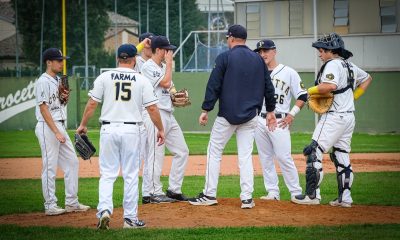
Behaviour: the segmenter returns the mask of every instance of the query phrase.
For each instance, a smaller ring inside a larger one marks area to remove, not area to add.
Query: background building
[[[318,35],[335,31],[343,36],[347,48],[355,54],[352,60],[361,67],[370,71],[400,71],[400,14],[400,0],[317,0],[317,29]],[[244,0],[235,0],[235,23],[245,26],[248,30],[248,45],[253,49],[258,40],[264,38],[270,38],[274,40],[279,52],[279,60],[293,67],[299,71],[314,71],[315,52],[311,48],[311,44],[314,40],[313,15],[313,0],[282,0],[277,1],[271,0],[267,1],[257,0],[248,1]]]

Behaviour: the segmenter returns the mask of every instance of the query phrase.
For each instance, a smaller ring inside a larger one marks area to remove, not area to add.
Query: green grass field
[[[235,228],[210,228],[188,229],[150,229],[134,231],[120,229],[101,232],[91,229],[58,228],[40,227],[20,227],[8,225],[0,225],[0,239],[121,239],[129,238],[142,239],[174,239],[178,237],[184,239],[203,239],[207,238],[218,239],[307,239],[311,238],[316,239],[394,239],[400,237],[400,225],[369,225],[363,225],[332,227],[317,226],[309,227],[257,227]],[[400,182],[400,172],[389,172],[387,173],[355,173],[355,181],[352,188],[354,204],[400,206],[400,190],[395,183]],[[0,180],[0,191],[3,195],[0,199],[0,205],[8,207],[0,208],[0,215],[43,211],[43,201],[41,193],[41,180],[26,179],[24,180]],[[79,179],[79,197],[81,202],[89,205],[95,209],[97,204],[98,178]],[[220,178],[219,186],[225,186],[219,189],[218,197],[224,197],[239,198],[240,189],[238,176],[225,176]],[[337,192],[335,175],[327,173],[321,186],[322,204],[326,204],[330,200],[336,197]],[[190,196],[196,195],[202,189],[204,182],[204,176],[185,177],[183,191]],[[123,187],[123,180],[118,177],[114,189],[114,207],[121,207]],[[254,197],[257,198],[265,194],[262,177],[256,175]],[[64,182],[60,178],[57,182],[57,195],[60,205],[63,206]],[[284,185],[282,177],[280,177],[281,200],[289,200],[289,193]],[[300,175],[301,184],[304,188],[304,175]],[[162,177],[163,185],[167,185],[167,177]]]
[[[39,145],[36,137],[34,131],[10,131],[6,132],[1,132],[0,139],[0,158],[15,157],[40,157],[41,155]],[[353,135],[352,146],[352,152],[356,153],[365,152],[363,153],[378,152],[400,152],[400,134],[383,134],[375,135],[356,133]],[[205,155],[209,139],[209,134],[197,133],[185,133],[185,138],[189,148],[191,155]],[[305,145],[309,144],[311,140],[311,134],[301,133],[292,133],[292,153],[301,153]],[[236,140],[233,136],[226,146],[223,154],[237,154]],[[99,139],[99,130],[96,129],[89,132],[89,137],[98,149]],[[73,139],[74,130],[69,131],[70,138]],[[254,148],[254,154],[257,154],[257,148]]]
[[[374,225],[366,224],[364,225],[352,225],[329,227],[316,226],[314,227],[258,227],[236,228],[209,228],[168,229],[151,229],[129,230],[120,230],[98,231],[93,229],[77,228],[24,227],[0,225],[1,234],[0,239],[8,240],[27,239],[25,240],[42,239],[55,239],[59,240],[74,239],[79,239],[92,240],[96,239],[107,240],[125,239],[146,240],[166,240],[189,239],[198,240],[211,239],[215,240],[222,239],[226,240],[239,239],[247,240],[266,239],[277,239],[281,240],[298,239],[319,239],[323,240],[342,239],[361,239],[359,240],[372,239],[387,240],[400,238],[400,225],[395,224],[379,225]]]
[[[129,239],[224,239],[400,239],[400,224],[365,224],[363,225],[347,225],[331,227],[323,226],[301,227],[260,227],[226,228],[167,229],[146,229],[135,231],[119,229],[102,232],[85,228],[81,229],[66,227],[59,228],[43,227],[23,227],[8,225],[0,225],[0,239]],[[400,206],[400,189],[397,184],[400,180],[400,172],[364,173],[355,172],[355,179],[352,189],[354,204],[375,205]],[[41,191],[41,181],[37,179],[22,179],[20,180],[0,180],[0,190],[1,194],[0,203],[0,215],[43,211],[43,199]],[[11,157],[40,157],[40,150],[33,131],[13,131],[0,133],[0,158]],[[373,135],[363,134],[353,134],[352,152],[400,152],[400,135],[392,134]],[[95,208],[98,201],[98,178],[85,178],[79,180],[79,197],[81,202]],[[239,198],[240,189],[239,184],[239,176],[224,176],[220,178],[218,197]],[[192,154],[205,154],[210,134],[203,134],[185,133],[186,140]],[[335,174],[325,174],[321,187],[322,205],[336,197],[337,187]],[[204,182],[204,176],[189,176],[184,179],[183,192],[190,196],[197,195],[202,189]],[[292,147],[293,153],[300,153],[305,145],[310,142],[311,134],[293,133],[292,138]],[[119,177],[115,183],[114,194],[114,207],[121,207],[122,200],[123,182]],[[254,199],[265,194],[262,176],[255,176]],[[62,207],[64,199],[64,184],[63,179],[57,179],[57,196]],[[236,141],[233,137],[226,146],[224,154],[236,154]],[[289,193],[280,175],[281,200],[289,200]],[[98,148],[99,130],[93,130],[88,134]],[[301,173],[300,178],[302,187],[305,188],[305,177]],[[162,180],[165,186],[169,178],[163,176]],[[70,130],[69,135],[72,137],[74,132]]]

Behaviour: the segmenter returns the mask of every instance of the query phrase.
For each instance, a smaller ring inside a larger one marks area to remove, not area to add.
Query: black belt
[[[135,125],[138,123],[134,122],[123,122],[123,124],[130,124]],[[112,123],[107,121],[102,121],[102,125],[106,125]]]
[[[337,113],[352,113],[355,111],[348,111],[340,112],[332,111],[328,111],[328,113],[336,112]]]
[[[56,122],[62,122],[60,123],[64,124],[65,120],[56,120]]]
[[[276,116],[274,117],[279,118],[283,118],[287,115],[284,113],[279,113],[274,115]],[[264,113],[260,113],[260,116],[265,119],[267,115]]]

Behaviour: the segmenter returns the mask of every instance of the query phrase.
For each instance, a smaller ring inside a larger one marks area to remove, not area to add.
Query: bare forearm
[[[160,86],[167,89],[171,87],[172,79],[172,69],[167,67],[166,70],[164,77],[162,81],[160,81],[159,86]]]
[[[40,105],[40,111],[42,115],[42,116],[46,123],[52,131],[55,134],[59,133],[59,130],[55,124],[53,119],[48,109],[48,106],[44,103]]]
[[[163,127],[161,119],[160,114],[158,107],[154,104],[146,108],[153,123],[159,131],[163,131]]]
[[[93,115],[97,107],[97,102],[91,99],[89,99],[86,105],[81,122],[80,126],[86,126],[89,120]]]
[[[302,109],[302,108],[305,104],[305,102],[301,100],[296,100],[295,105],[301,109]]]

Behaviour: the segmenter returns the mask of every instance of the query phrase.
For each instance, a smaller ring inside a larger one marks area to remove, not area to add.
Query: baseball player
[[[336,168],[338,187],[338,198],[330,202],[331,206],[350,207],[353,201],[351,195],[351,188],[353,180],[353,173],[349,156],[351,140],[355,124],[354,110],[355,112],[354,100],[358,99],[364,92],[372,81],[372,77],[347,59],[354,55],[350,51],[346,50],[342,39],[337,33],[331,33],[318,39],[318,40],[311,45],[318,50],[319,56],[323,63],[316,79],[315,86],[308,89],[308,95],[319,93],[323,94],[331,92],[334,94],[334,102],[328,111],[322,115],[314,131],[311,144],[304,148],[303,153],[307,158],[306,177],[306,187],[305,194],[296,196],[292,201],[299,204],[306,204],[311,205],[320,204],[321,196],[319,187],[323,178],[322,163],[323,153],[327,153],[331,147],[333,152],[329,155]]]
[[[123,44],[118,49],[118,68],[103,73],[96,78],[93,89],[89,93],[89,99],[85,109],[81,123],[76,133],[86,133],[87,129],[86,125],[88,121],[93,114],[99,102],[102,102],[100,121],[102,125],[100,132],[100,147],[99,164],[100,170],[99,193],[99,200],[97,217],[99,218],[98,229],[109,229],[110,216],[113,212],[113,185],[121,169],[124,182],[123,212],[124,222],[123,228],[140,228],[145,226],[145,223],[137,218],[138,198],[139,198],[138,183],[141,144],[140,126],[143,125],[142,110],[142,106],[146,107],[149,115],[158,130],[156,136],[158,144],[163,144],[164,140],[164,132],[157,106],[158,99],[153,92],[153,88],[143,76],[133,70],[137,49],[132,44]]]
[[[56,48],[49,48],[43,52],[43,60],[46,65],[46,72],[42,74],[35,84],[36,110],[36,117],[38,122],[35,129],[35,133],[38,139],[40,145],[43,163],[42,174],[42,188],[43,196],[45,201],[44,206],[46,215],[59,215],[66,212],[83,211],[87,211],[90,207],[79,203],[77,194],[78,192],[78,177],[79,163],[74,148],[66,130],[65,122],[67,118],[66,113],[66,105],[60,103],[59,92],[60,78],[56,75],[61,72],[63,68],[63,60],[70,57],[63,56],[61,51]],[[65,210],[57,205],[57,198],[55,195],[55,181],[58,166],[64,171],[65,191]]]
[[[155,136],[154,125],[146,113],[144,115],[144,120],[147,133],[147,142],[148,146],[147,161],[145,165],[144,176],[149,178],[145,181],[150,183],[147,189],[143,189],[143,196],[142,203],[168,203],[178,201],[187,201],[187,197],[183,194],[181,189],[189,153],[189,150],[185,141],[182,131],[173,114],[174,109],[171,100],[169,90],[173,85],[172,78],[172,71],[173,51],[176,47],[170,44],[169,40],[164,36],[156,36],[151,39],[152,57],[144,63],[141,70],[143,75],[149,79],[159,99],[158,105],[162,121],[165,131],[165,146],[157,146]],[[165,195],[160,178],[164,161],[165,147],[166,146],[173,155],[171,170],[169,176],[169,186]]]
[[[265,108],[267,112],[267,122],[269,129],[273,130],[276,126],[276,120],[274,112],[275,107],[274,88],[262,58],[256,53],[249,49],[245,44],[247,36],[247,31],[242,25],[233,25],[228,30],[226,37],[229,50],[221,54],[216,58],[214,67],[210,76],[207,86],[204,100],[202,106],[202,112],[199,118],[199,123],[204,126],[208,120],[208,112],[212,110],[217,100],[219,100],[219,110],[218,115],[213,125],[207,151],[207,166],[204,190],[196,198],[190,199],[189,203],[193,205],[214,205],[218,203],[216,198],[221,159],[224,147],[233,134],[236,133],[240,174],[240,180],[241,192],[240,196],[241,202],[241,208],[246,209],[254,208],[255,204],[252,197],[254,181],[252,159],[252,154],[254,139],[255,129],[257,125],[257,115],[262,106],[265,97]]]
[[[302,189],[299,183],[298,172],[291,156],[291,140],[289,127],[292,123],[296,115],[304,105],[307,100],[307,93],[299,75],[295,70],[287,66],[278,63],[276,59],[276,45],[272,40],[266,39],[258,42],[254,51],[260,54],[268,68],[275,91],[275,98],[276,102],[275,115],[278,120],[279,127],[274,131],[269,131],[265,125],[266,110],[264,105],[258,118],[258,125],[255,134],[255,139],[261,163],[263,170],[264,184],[268,194],[260,199],[269,200],[280,200],[280,193],[278,183],[279,182],[273,159],[274,155],[279,163],[285,183],[288,188],[292,198],[302,193]],[[292,108],[289,112],[292,96],[297,100]]]
[[[140,55],[136,56],[136,64],[134,70],[140,73],[141,73],[141,69],[144,63],[152,57],[152,54],[151,45],[147,43],[145,44],[143,44],[143,48],[140,53]],[[141,34],[139,37],[139,41],[140,43],[144,43],[144,40],[147,39],[151,40],[155,35],[153,33],[148,32]]]

